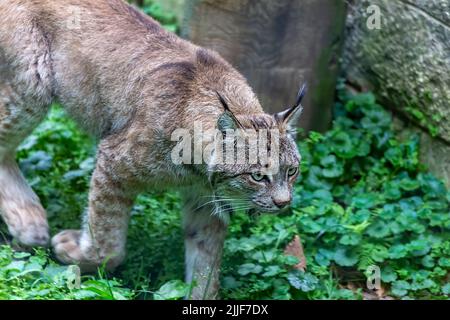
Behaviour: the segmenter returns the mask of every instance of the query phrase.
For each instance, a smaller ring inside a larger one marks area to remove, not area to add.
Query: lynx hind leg
[[[227,223],[219,216],[212,213],[215,209],[212,205],[205,203],[204,199],[200,200],[195,196],[185,198],[184,205],[185,252],[185,266],[186,270],[185,275],[186,282],[196,284],[192,290],[191,294],[188,298],[195,300],[206,299],[218,299],[219,283],[219,274],[222,255],[222,251],[226,235]]]
[[[46,246],[49,241],[48,225],[45,212],[37,196],[29,186],[21,173],[17,164],[14,158],[15,150],[22,140],[31,133],[34,128],[42,119],[46,115],[47,108],[43,107],[42,108],[34,107],[29,109],[20,107],[20,99],[14,96],[11,87],[0,84],[0,214],[7,225],[10,233],[15,238],[22,244],[29,246]]]
[[[49,236],[48,225],[45,212],[38,198],[32,190],[27,184],[14,160],[10,156],[3,159],[0,165],[0,212],[12,236],[18,240],[22,244],[29,246],[46,246],[49,241]]]
[[[15,26],[19,21],[20,29],[11,28],[11,32],[3,32],[0,41],[0,205],[0,213],[7,225],[12,235],[25,245],[47,245],[49,239],[46,215],[38,198],[26,182],[14,159],[17,146],[22,142],[43,119],[47,112],[53,96],[51,58],[49,40],[36,23],[35,19],[31,19],[29,10],[17,10],[11,15],[4,15],[0,21],[1,29],[5,31],[8,25]],[[19,29],[21,36],[16,36]]]

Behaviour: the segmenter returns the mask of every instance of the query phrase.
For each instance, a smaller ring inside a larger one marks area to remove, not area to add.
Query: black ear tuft
[[[307,90],[307,84],[305,83],[299,90],[298,94],[297,95],[297,99],[295,107],[296,106],[300,106],[303,99],[306,94]]]
[[[217,95],[222,105],[225,110],[226,111],[231,113],[231,111],[227,103],[223,97],[220,93],[216,92]]]
[[[286,125],[290,125],[297,121],[298,117],[300,116],[303,109],[301,103],[307,91],[307,86],[305,83],[300,89],[297,95],[296,101],[295,105],[284,111],[278,113],[274,115],[275,119],[281,123]]]

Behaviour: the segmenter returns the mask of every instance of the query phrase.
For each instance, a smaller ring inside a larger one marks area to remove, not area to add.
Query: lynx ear
[[[238,129],[238,125],[233,116],[228,112],[225,112],[219,117],[217,125],[219,130],[222,132],[224,132],[228,130],[234,130]]]
[[[288,109],[284,111],[278,113],[274,115],[275,119],[280,123],[289,127],[295,124],[295,123],[301,115],[303,108],[301,104],[301,103],[303,99],[306,94],[307,89],[307,85],[305,83],[300,89],[297,95],[296,104]]]
[[[217,93],[219,100],[221,103],[225,111],[224,112],[219,118],[218,121],[218,129],[223,132],[227,130],[234,130],[242,127],[241,123],[239,121],[232,112],[229,107],[224,98],[218,93]]]

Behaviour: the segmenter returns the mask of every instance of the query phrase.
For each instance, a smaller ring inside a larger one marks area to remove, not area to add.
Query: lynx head
[[[292,200],[293,186],[299,174],[300,157],[295,140],[295,131],[293,127],[302,110],[301,102],[307,88],[303,85],[298,94],[296,104],[292,107],[282,112],[272,115],[261,113],[253,115],[245,115],[233,114],[224,98],[218,92],[218,98],[225,110],[218,120],[217,126],[223,139],[216,145],[221,145],[224,149],[216,148],[215,160],[209,165],[210,181],[215,191],[216,197],[226,210],[238,209],[262,212],[276,212],[288,206]]]

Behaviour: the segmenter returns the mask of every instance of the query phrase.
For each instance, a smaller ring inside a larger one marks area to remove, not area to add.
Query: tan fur
[[[257,99],[244,78],[215,52],[200,48],[165,31],[156,22],[120,0],[0,0],[0,211],[12,234],[26,245],[45,245],[49,239],[45,212],[36,196],[26,183],[12,158],[16,148],[44,117],[51,102],[57,100],[84,129],[99,139],[97,162],[91,181],[88,210],[82,229],[62,231],[52,239],[55,254],[63,263],[78,263],[84,270],[91,270],[105,262],[111,270],[123,261],[130,208],[137,194],[152,189],[180,188],[186,196],[185,215],[187,281],[195,279],[199,285],[193,290],[193,298],[216,298],[218,288],[218,271],[227,220],[210,213],[218,208],[206,196],[242,197],[249,209],[250,204],[271,210],[276,194],[284,204],[290,201],[293,179],[286,180],[285,170],[267,187],[251,182],[245,167],[216,168],[218,179],[206,165],[194,166],[173,165],[169,157],[175,142],[170,141],[171,133],[178,128],[192,129],[195,121],[200,121],[204,128],[216,128],[219,117],[224,113],[224,106],[218,101],[217,93],[224,97],[235,117],[247,127],[277,127],[284,133],[281,150],[284,168],[289,164],[298,166],[299,156],[293,140],[286,133],[287,128],[275,118],[264,113]],[[243,174],[236,178],[226,178],[236,173]]]

